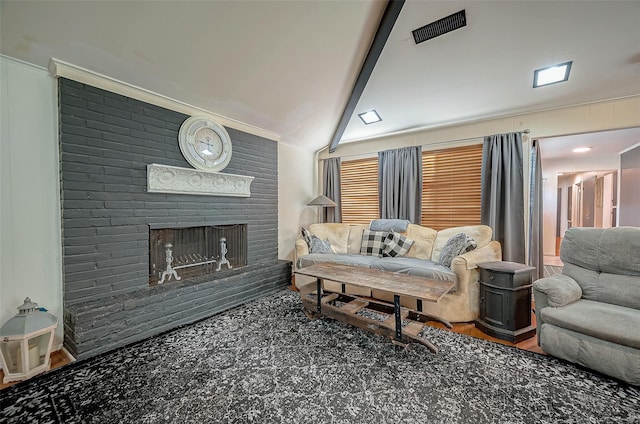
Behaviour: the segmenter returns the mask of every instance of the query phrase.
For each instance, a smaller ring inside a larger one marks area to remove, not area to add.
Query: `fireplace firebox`
[[[193,227],[184,227],[150,226],[149,235],[149,284],[152,286],[205,275],[211,275],[247,265],[247,223],[237,223],[236,224],[208,225]]]

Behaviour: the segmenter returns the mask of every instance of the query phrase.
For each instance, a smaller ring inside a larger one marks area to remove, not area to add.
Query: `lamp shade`
[[[307,206],[312,206],[331,207],[337,207],[336,203],[324,195],[319,195],[307,204]]]

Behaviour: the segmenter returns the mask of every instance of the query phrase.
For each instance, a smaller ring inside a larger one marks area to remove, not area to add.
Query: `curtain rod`
[[[429,144],[422,144],[421,147],[429,147],[442,145],[461,142],[469,141],[473,140],[484,139],[484,136],[473,137],[453,140],[444,141],[440,141]],[[354,157],[361,157],[363,158],[376,156],[378,152],[368,152],[364,153],[345,155],[338,155],[333,157],[345,158]],[[530,129],[523,129],[522,133],[526,134],[530,134]],[[324,158],[320,160],[325,160],[330,158]],[[402,146],[405,147],[412,147],[410,146]]]

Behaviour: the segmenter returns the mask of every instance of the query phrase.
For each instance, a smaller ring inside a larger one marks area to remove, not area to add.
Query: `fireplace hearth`
[[[196,277],[204,275],[210,275],[215,278],[217,274],[236,268],[247,266],[247,223],[242,223],[220,225],[216,224],[193,227],[164,227],[150,226],[149,237],[149,285],[153,286]]]

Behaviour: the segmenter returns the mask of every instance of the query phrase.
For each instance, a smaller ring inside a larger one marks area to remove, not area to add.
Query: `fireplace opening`
[[[247,265],[247,224],[227,224],[223,225],[210,225],[193,227],[165,228],[150,226],[149,235],[149,284],[153,286],[209,274],[213,275]]]

